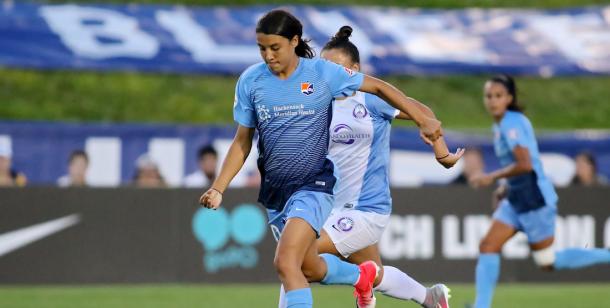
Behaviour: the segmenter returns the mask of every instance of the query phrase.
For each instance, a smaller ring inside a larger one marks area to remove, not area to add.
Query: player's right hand
[[[207,208],[217,210],[215,209],[219,208],[222,201],[222,193],[218,190],[214,188],[210,188],[200,197],[199,202],[201,205]]]

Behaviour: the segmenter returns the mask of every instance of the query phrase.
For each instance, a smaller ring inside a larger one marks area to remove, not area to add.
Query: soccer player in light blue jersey
[[[357,264],[371,259],[381,268],[374,285],[376,290],[395,298],[415,301],[424,307],[443,308],[448,307],[448,290],[444,285],[440,284],[428,289],[395,267],[382,265],[377,244],[389,220],[392,207],[392,201],[389,188],[389,138],[391,122],[394,118],[410,120],[409,115],[394,108],[376,96],[361,92],[353,92],[349,97],[337,98],[333,104],[333,115],[330,129],[329,157],[333,161],[338,180],[335,190],[334,208],[326,222],[318,242],[318,251],[343,257],[352,263]],[[321,57],[355,71],[360,71],[360,60],[358,48],[349,39],[353,28],[344,25],[333,38],[322,48]],[[463,156],[463,150],[458,149],[455,154],[449,152],[442,136],[433,143],[434,152],[439,162],[449,169]],[[434,117],[434,113],[424,105],[413,100],[427,116]],[[369,303],[361,308],[375,308],[375,297]],[[285,308],[282,293],[280,293],[279,308]]]
[[[302,24],[293,16],[284,10],[273,10],[264,15],[257,23],[256,38],[264,63],[255,64],[242,73],[237,84],[234,107],[234,118],[238,124],[236,135],[218,176],[209,190],[201,196],[200,203],[205,207],[215,209],[220,206],[223,193],[234,176],[242,167],[249,153],[255,129],[259,135],[258,147],[259,155],[258,163],[262,178],[259,200],[267,209],[270,227],[279,238],[274,261],[280,279],[286,290],[287,306],[293,308],[312,307],[312,298],[307,276],[312,281],[319,281],[324,284],[345,284],[354,286],[359,299],[365,304],[371,297],[373,283],[377,274],[377,267],[371,260],[358,266],[342,261],[335,256],[327,254],[320,256],[317,251],[316,239],[333,206],[333,189],[336,181],[333,163],[327,158],[332,102],[335,97],[345,97],[358,90],[376,94],[410,116],[419,127],[425,140],[430,143],[443,135],[439,121],[426,115],[400,91],[385,82],[321,59],[312,59],[313,52],[302,37]]]
[[[499,275],[501,250],[504,244],[519,231],[526,233],[531,249],[534,262],[543,270],[575,269],[603,263],[610,263],[610,251],[605,249],[590,249],[572,248],[554,252],[553,246],[558,197],[551,183],[544,173],[533,128],[530,122],[518,104],[516,84],[510,76],[500,75],[487,80],[484,87],[484,98],[485,106],[495,122],[493,126],[495,152],[502,166],[499,170],[473,177],[472,182],[476,187],[492,185],[496,180],[505,178],[507,182],[506,186],[500,186],[495,194],[500,196],[501,200],[493,215],[492,225],[480,244],[480,253],[476,269],[476,308],[486,308],[491,306],[493,294]]]

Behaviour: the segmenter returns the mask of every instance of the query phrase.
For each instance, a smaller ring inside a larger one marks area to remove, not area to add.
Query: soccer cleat
[[[356,298],[356,308],[375,308],[376,299],[373,292],[373,284],[377,276],[379,271],[379,267],[372,261],[367,261],[359,265],[360,273],[358,280],[354,286],[355,288],[354,295]]]
[[[370,302],[367,303],[369,304],[365,304],[363,303],[362,305],[358,303],[358,299],[357,298],[356,307],[359,308],[375,308],[376,306],[376,298],[373,292],[371,299],[370,297]]]
[[[422,307],[429,308],[449,308],[449,298],[451,297],[449,288],[443,284],[437,284],[427,289],[426,299],[422,305]]]

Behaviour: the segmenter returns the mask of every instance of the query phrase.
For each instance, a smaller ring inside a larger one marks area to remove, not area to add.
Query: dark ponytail
[[[303,31],[301,22],[293,15],[286,11],[277,9],[279,10],[273,10],[264,15],[258,22],[256,28],[256,33],[279,35],[290,40],[296,35],[299,40],[298,44],[295,49],[295,53],[300,57],[309,58],[313,58],[315,54],[312,48],[307,43],[311,40],[306,40],[302,38]]]
[[[512,96],[512,102],[508,105],[507,109],[512,111],[523,112],[524,108],[519,104],[517,97],[517,91],[516,84],[514,80],[511,76],[505,74],[501,74],[493,77],[488,80],[488,81],[496,83],[502,84],[510,95]]]
[[[345,54],[349,55],[353,63],[360,63],[359,49],[349,40],[349,38],[354,30],[351,27],[346,25],[341,27],[337,33],[326,43],[322,50],[341,49]]]

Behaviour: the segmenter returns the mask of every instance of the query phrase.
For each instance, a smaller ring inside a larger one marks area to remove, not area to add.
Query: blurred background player
[[[208,208],[218,208],[222,200],[222,194],[234,176],[242,167],[249,153],[255,129],[259,132],[259,164],[263,180],[259,200],[268,209],[269,223],[275,228],[279,238],[274,263],[286,291],[287,306],[292,308],[311,307],[313,302],[307,278],[327,284],[339,284],[354,285],[360,305],[371,302],[372,284],[376,276],[376,265],[372,262],[366,262],[357,267],[328,254],[319,257],[315,241],[332,207],[332,192],[336,180],[333,174],[332,162],[327,158],[331,98],[349,95],[359,89],[385,96],[400,109],[408,112],[420,127],[425,137],[433,141],[441,135],[440,122],[427,117],[400,92],[382,81],[351,71],[333,63],[313,58],[313,51],[302,38],[302,23],[291,14],[282,10],[273,10],[264,15],[259,21],[256,28],[257,42],[264,62],[252,66],[241,75],[237,85],[234,108],[234,118],[240,124],[219,176],[208,191],[201,196],[201,203]]]
[[[471,181],[476,187],[488,186],[500,179],[507,178],[506,195],[494,213],[491,227],[480,243],[480,254],[476,268],[476,295],[475,308],[491,307],[493,293],[499,277],[500,263],[500,253],[503,245],[519,231],[524,232],[528,238],[534,262],[543,270],[575,269],[602,263],[610,263],[610,249],[591,249],[571,248],[555,252],[553,246],[558,197],[549,179],[545,176],[539,156],[539,151],[533,128],[529,120],[523,113],[517,99],[517,87],[512,77],[505,75],[498,75],[488,80],[484,86],[484,102],[487,110],[494,120],[493,130],[495,151],[502,168],[486,174],[482,173],[474,177]]]
[[[575,156],[576,171],[573,179],[571,185],[588,186],[594,186],[607,185],[608,179],[602,175],[598,173],[596,160],[592,152],[584,151]]]
[[[199,148],[197,153],[198,165],[198,169],[194,172],[186,176],[183,182],[184,187],[196,188],[200,188],[207,187],[213,182],[216,177],[216,171],[218,160],[218,156],[217,152],[212,145],[207,145]]]
[[[0,187],[5,186],[5,187],[16,186],[21,187],[27,185],[27,180],[26,176],[22,173],[17,171],[12,168],[12,151],[11,144],[3,139],[0,139]]]
[[[136,187],[143,188],[163,188],[167,186],[163,177],[160,171],[157,162],[148,154],[146,153],[137,158],[136,165],[136,169],[132,185]]]
[[[57,180],[57,185],[60,187],[79,187],[87,186],[86,175],[89,163],[88,157],[85,151],[81,150],[75,150],[70,154],[68,162],[68,174],[64,175]]]
[[[392,119],[397,118],[410,121],[409,115],[392,107],[376,96],[361,92],[355,92],[348,97],[335,99],[333,106],[333,113],[329,146],[329,157],[333,161],[338,180],[335,190],[334,207],[317,242],[319,252],[340,256],[355,264],[359,264],[367,260],[373,260],[381,268],[374,285],[376,290],[392,297],[407,300],[413,300],[425,307],[448,307],[448,289],[443,285],[437,285],[428,289],[395,267],[383,266],[377,244],[389,221],[392,205],[389,187],[389,139]],[[360,58],[358,49],[349,39],[353,30],[348,26],[343,26],[333,38],[322,48],[321,57],[339,64],[356,72],[360,72]],[[458,149],[455,155],[449,152],[442,137],[434,142],[434,153],[441,164],[448,168],[453,166],[463,154],[463,150]],[[434,117],[434,113],[429,108],[413,100],[427,116]],[[376,300],[374,299],[364,307],[374,308]],[[346,126],[351,136],[343,136]],[[287,307],[281,298],[279,308]]]

